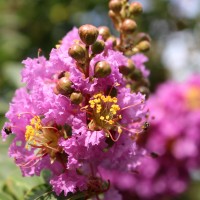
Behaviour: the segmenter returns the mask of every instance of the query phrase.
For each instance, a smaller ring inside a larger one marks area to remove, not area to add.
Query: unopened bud
[[[101,26],[98,28],[99,34],[99,36],[100,34],[105,42],[108,38],[109,38],[111,34],[109,28],[105,26]]]
[[[96,63],[94,69],[94,76],[98,78],[103,78],[111,74],[111,68],[109,64],[110,63],[108,63],[105,61],[100,61]]]
[[[115,13],[111,10],[109,10],[108,14],[112,21],[114,25],[116,30],[119,30],[119,22],[117,14]]]
[[[149,50],[150,48],[150,43],[147,41],[143,41],[141,42],[136,46],[140,52],[145,52]]]
[[[142,72],[138,69],[136,69],[131,73],[130,78],[135,81],[139,81],[142,77]]]
[[[97,28],[94,26],[89,24],[85,24],[87,25],[84,25],[80,27],[78,32],[81,39],[83,43],[85,43],[87,45],[91,45],[95,42],[97,38],[99,33]]]
[[[127,65],[128,66],[120,66],[119,69],[120,73],[121,73],[125,76],[127,76],[131,74],[135,69],[135,66],[132,60],[130,59],[129,58]]]
[[[61,79],[59,78],[65,77],[69,78],[70,77],[70,73],[66,71],[62,71],[58,76],[58,79]]]
[[[150,36],[148,34],[141,32],[137,34],[136,39],[137,43],[138,43],[145,40],[146,41],[150,42],[151,40]]]
[[[117,41],[116,37],[112,36],[111,35],[108,39],[108,41],[111,41],[113,46],[116,46],[117,42]]]
[[[79,92],[74,92],[70,95],[70,99],[73,104],[80,104],[83,100],[83,95]]]
[[[115,19],[116,19],[116,14],[111,10],[109,10],[108,14],[110,18]]]
[[[122,4],[121,0],[111,0],[109,3],[109,9],[116,13],[119,13],[120,12],[122,8]]]
[[[72,83],[67,77],[63,77],[59,79],[56,86],[57,91],[61,94],[66,95],[71,94],[73,92]]]
[[[80,63],[84,63],[86,60],[86,49],[83,47],[79,45],[75,44],[71,46],[68,51],[68,54],[74,59],[78,62]]]
[[[135,71],[135,66],[134,62],[130,59],[128,59],[127,66],[127,67],[133,71],[134,69]]]
[[[137,26],[136,22],[135,21],[130,19],[126,19],[122,24],[121,28],[124,33],[127,34],[131,34],[136,30]]]
[[[120,66],[119,68],[119,72],[123,74],[125,76],[129,75],[131,72],[131,70],[126,66]]]
[[[104,50],[105,45],[104,41],[100,40],[98,40],[92,45],[91,50],[92,48],[92,53],[95,54],[99,54],[103,52]]]
[[[148,78],[144,78],[140,80],[141,85],[143,86],[150,87],[150,80],[149,82]]]
[[[138,15],[142,13],[143,11],[142,4],[138,2],[133,2],[132,4],[131,2],[129,9],[130,13],[134,15]]]

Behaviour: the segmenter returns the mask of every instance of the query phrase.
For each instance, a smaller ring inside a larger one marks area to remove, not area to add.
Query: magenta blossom
[[[113,172],[113,174],[109,173],[110,179],[115,183],[116,187],[120,189],[124,195],[126,199],[139,199],[150,200],[161,199],[168,196],[174,196],[181,193],[186,189],[190,179],[190,172],[194,169],[200,166],[200,137],[199,133],[200,127],[200,75],[192,76],[187,82],[182,83],[168,82],[160,86],[154,95],[151,96],[148,101],[148,105],[150,112],[150,127],[147,133],[147,139],[142,139],[138,142],[147,149],[149,156],[144,157],[140,166],[132,176],[130,174],[124,173]]]
[[[143,125],[146,120],[145,96],[140,93],[133,93],[126,87],[126,81],[119,71],[119,67],[127,63],[127,58],[121,53],[107,46],[103,52],[96,55],[91,53],[91,49],[84,50],[84,43],[80,40],[78,32],[75,27],[71,32],[64,37],[61,43],[56,49],[52,49],[49,60],[41,56],[33,59],[29,58],[22,62],[25,66],[22,72],[22,80],[26,85],[25,87],[17,90],[6,116],[9,121],[5,125],[2,132],[4,140],[11,132],[16,136],[9,150],[9,155],[14,158],[16,163],[21,169],[23,176],[39,175],[43,169],[47,169],[51,171],[50,184],[58,196],[63,192],[67,196],[69,192],[74,193],[82,191],[86,197],[98,196],[101,193],[105,193],[105,200],[115,196],[117,200],[122,198],[113,186],[106,173],[114,171],[119,173],[134,171],[136,167],[140,164],[139,160],[146,153],[136,147],[136,139],[143,131]],[[86,55],[84,62],[78,63],[68,52],[71,46],[78,44],[78,48]],[[96,64],[102,61],[108,66],[108,71],[98,72],[96,68]],[[138,57],[137,62],[139,67],[143,72],[143,57]]]

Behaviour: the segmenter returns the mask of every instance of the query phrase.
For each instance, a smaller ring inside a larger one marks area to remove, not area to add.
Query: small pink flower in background
[[[140,145],[148,151],[149,156],[143,157],[141,164],[138,168],[136,174],[130,175],[126,174],[119,174],[118,176],[114,173],[111,177],[117,188],[121,189],[125,199],[131,198],[149,200],[161,199],[168,196],[175,196],[185,191],[190,180],[190,173],[191,171],[200,167],[200,96],[200,76],[198,75],[192,77],[187,81],[183,83],[178,83],[170,81],[159,86],[155,94],[149,97],[148,104],[150,115],[150,127],[146,134],[146,138],[141,138]]]

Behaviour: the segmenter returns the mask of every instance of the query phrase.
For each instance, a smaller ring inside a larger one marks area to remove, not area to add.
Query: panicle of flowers
[[[99,195],[105,193],[104,199],[109,199],[113,195],[120,199],[122,198],[115,189],[106,174],[113,171],[126,172],[134,171],[145,151],[137,148],[136,141],[144,131],[147,118],[147,110],[145,106],[145,94],[147,90],[140,92],[141,88],[148,88],[148,71],[143,64],[148,60],[143,54],[136,54],[143,50],[137,36],[132,35],[134,31],[125,30],[135,23],[133,19],[135,15],[139,14],[138,3],[129,3],[123,0],[110,0],[109,7],[119,21],[114,21],[115,26],[121,35],[119,39],[113,37],[108,28],[102,26],[98,28],[89,24],[81,26],[79,29],[75,28],[64,37],[61,42],[52,49],[48,60],[38,53],[38,57],[33,59],[28,58],[22,62],[25,66],[22,72],[22,82],[27,83],[25,87],[17,90],[6,116],[9,120],[4,126],[2,133],[4,140],[10,134],[16,135],[9,149],[9,155],[14,158],[16,163],[20,168],[24,176],[39,175],[44,168],[51,171],[50,184],[58,196],[63,192],[66,197],[70,193],[81,192],[84,198],[91,198],[100,199]],[[133,38],[137,38],[128,48],[124,48]],[[115,9],[115,3],[119,3],[121,8]]]
[[[181,83],[170,81],[159,86],[155,94],[150,97],[147,104],[150,110],[150,123],[151,125],[146,134],[146,139],[142,138],[139,141],[141,145],[146,147],[147,151],[156,153],[152,153],[152,155],[158,157],[155,159],[145,156],[140,167],[139,166],[137,176],[131,176],[126,174],[122,174],[118,176],[111,176],[110,180],[116,184],[118,188],[121,188],[121,191],[126,191],[125,193],[131,196],[128,198],[142,199],[147,200],[162,199],[175,196],[185,191],[190,180],[190,175],[192,171],[200,167],[200,137],[199,133],[200,123],[200,75],[196,75],[191,77],[188,81]]]

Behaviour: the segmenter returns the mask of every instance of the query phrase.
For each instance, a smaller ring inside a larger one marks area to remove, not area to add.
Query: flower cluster
[[[129,191],[131,198],[140,199],[161,199],[179,194],[186,189],[190,178],[190,172],[200,166],[200,137],[199,133],[200,127],[200,75],[192,76],[186,83],[168,82],[160,86],[155,94],[150,97],[147,104],[150,110],[150,127],[147,133],[147,137],[140,140],[139,141],[142,146],[145,146],[148,152],[157,157],[154,159],[149,156],[144,158],[140,167],[138,168],[136,177],[125,174],[117,175],[119,176],[112,175],[110,179],[123,191]]]
[[[22,80],[26,85],[25,87],[17,90],[6,116],[9,120],[4,126],[2,133],[4,140],[11,133],[16,135],[9,149],[9,154],[20,168],[22,172],[23,176],[39,175],[43,169],[48,169],[51,173],[50,184],[58,196],[63,192],[66,197],[70,193],[82,192],[85,198],[93,197],[99,200],[99,194],[105,193],[104,199],[111,199],[112,194],[115,199],[122,199],[118,193],[112,186],[106,174],[110,171],[118,171],[127,172],[134,171],[145,151],[137,149],[136,140],[144,130],[144,124],[146,121],[147,111],[145,107],[145,94],[133,92],[127,86],[127,78],[121,73],[119,69],[127,66],[128,60],[122,52],[116,51],[110,43],[109,37],[110,32],[106,38],[104,32],[109,28],[101,27],[98,29],[91,25],[83,25],[79,29],[75,28],[65,36],[59,45],[51,51],[49,59],[39,55],[38,58],[27,58],[23,63],[25,67],[22,72]],[[136,67],[146,79],[148,73],[144,68],[143,63],[148,60],[141,53],[131,58]]]

